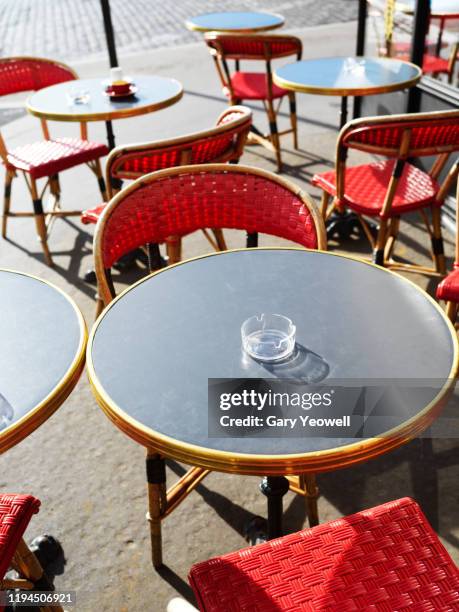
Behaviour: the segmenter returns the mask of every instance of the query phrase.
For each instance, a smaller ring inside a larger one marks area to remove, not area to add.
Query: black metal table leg
[[[289,481],[283,476],[268,476],[263,478],[260,487],[261,492],[267,497],[268,513],[268,531],[267,536],[268,540],[283,536],[282,532],[283,496],[289,491]]]
[[[345,127],[343,126],[347,123],[348,111],[348,100],[347,96],[342,96],[341,99],[340,120],[340,128]]]

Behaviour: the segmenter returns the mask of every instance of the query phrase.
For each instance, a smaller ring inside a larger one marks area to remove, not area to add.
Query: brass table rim
[[[189,18],[185,22],[185,26],[189,31],[206,32],[216,31],[224,33],[247,33],[264,32],[276,29],[282,27],[285,23],[285,19],[281,14],[264,11],[226,11],[226,13],[243,13],[262,14],[272,16],[279,19],[279,23],[275,23],[271,25],[254,27],[242,28],[234,29],[236,28],[208,28],[196,25],[192,22],[194,18],[201,17],[214,14],[225,13],[225,11],[214,11],[216,12],[204,13],[197,15],[193,18]]]
[[[377,58],[362,56],[360,59],[376,59],[379,61],[403,63],[415,68],[418,74],[411,79],[390,85],[383,85],[371,87],[353,88],[331,88],[303,85],[295,81],[290,81],[283,78],[278,75],[277,70],[273,72],[273,79],[275,84],[285,89],[295,91],[301,93],[306,93],[318,95],[337,96],[345,97],[350,96],[360,96],[389,93],[407,88],[411,88],[419,82],[423,75],[422,71],[418,66],[413,63],[393,58]],[[319,58],[307,60],[299,60],[302,62],[330,59],[345,59],[347,56],[336,56],[328,58]],[[359,59],[357,56],[351,56],[355,59]]]
[[[65,374],[51,392],[23,416],[0,432],[0,453],[4,452],[21,441],[29,435],[51,416],[65,400],[77,383],[84,368],[85,358],[85,351],[88,337],[86,323],[80,310],[72,298],[64,291],[52,283],[35,275],[12,269],[0,268],[0,274],[4,272],[27,277],[45,284],[59,293],[69,302],[77,318],[80,331],[80,340],[74,357]]]
[[[26,108],[28,112],[34,116],[50,120],[66,122],[79,122],[106,121],[115,120],[148,114],[168,107],[174,104],[182,98],[184,92],[183,85],[176,79],[165,77],[160,77],[175,82],[179,86],[179,90],[177,94],[166,100],[134,108],[123,109],[119,108],[111,111],[94,113],[64,113],[46,112],[34,107],[30,102],[33,97],[37,92],[32,93],[28,98],[26,102]],[[68,83],[74,85],[76,81],[68,81]],[[91,79],[78,79],[81,80],[93,80]],[[138,75],[141,76],[149,76],[147,75]],[[49,87],[54,87],[54,84]]]
[[[397,273],[354,256],[324,251],[290,247],[259,247],[251,249],[242,248],[207,254],[188,259],[159,270],[141,279],[118,295],[105,309],[92,327],[88,340],[86,361],[88,376],[93,393],[99,405],[111,421],[123,432],[140,444],[165,456],[193,465],[222,472],[257,475],[292,474],[326,471],[362,462],[394,449],[413,439],[428,427],[433,421],[454,389],[459,361],[459,346],[456,330],[436,301],[412,281]],[[155,276],[175,267],[209,257],[222,256],[229,252],[258,251],[304,251],[348,259],[373,267],[385,273],[398,277],[423,295],[437,309],[450,332],[454,349],[452,367],[444,385],[433,400],[415,416],[377,438],[359,441],[332,449],[287,455],[247,454],[211,449],[184,442],[157,432],[140,423],[129,415],[112,400],[99,381],[92,361],[92,347],[98,327],[109,310],[130,291]]]

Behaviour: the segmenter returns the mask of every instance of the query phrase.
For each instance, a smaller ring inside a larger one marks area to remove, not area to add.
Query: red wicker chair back
[[[20,540],[27,527],[32,515],[39,511],[40,501],[31,495],[9,494],[0,494],[0,580],[2,580],[10,565],[10,563]]]
[[[288,239],[307,248],[326,249],[326,240],[323,222],[312,200],[295,185],[269,172],[249,167],[212,164],[197,166],[188,166],[160,171],[143,177],[115,196],[104,211],[97,227],[94,244],[95,265],[101,297],[107,304],[112,297],[105,272],[123,255],[142,245],[150,243],[162,243],[171,235],[182,236],[202,228],[229,228],[269,234]]]
[[[443,112],[438,113],[410,114],[387,117],[378,117],[359,120],[351,122],[342,130],[339,141],[339,146],[349,148],[357,149],[371,153],[375,153],[391,157],[402,157],[402,158],[444,154],[459,150],[459,111]],[[406,138],[405,149],[401,155],[402,144]]]
[[[251,126],[252,114],[248,108],[241,106],[235,106],[225,110],[217,120],[216,127],[210,130],[198,132],[174,139],[143,144],[137,144],[118,148],[112,152],[107,161],[107,184],[111,184],[109,178],[134,179],[151,172],[181,165],[211,163],[218,163],[230,161],[236,162],[242,154],[246,138]]]
[[[206,34],[205,39],[209,47],[213,48],[222,58],[229,59],[262,60],[268,60],[296,55],[300,59],[302,52],[302,43],[300,39],[294,36],[274,35],[262,35],[242,34],[220,33],[213,32]]]
[[[43,58],[20,57],[0,58],[0,96],[26,91],[35,91],[48,86],[78,78],[75,72],[69,67],[64,64]]]

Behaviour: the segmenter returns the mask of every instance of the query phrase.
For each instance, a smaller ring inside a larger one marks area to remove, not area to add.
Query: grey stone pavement
[[[262,10],[281,13],[285,18],[287,28],[309,27],[322,24],[348,21],[357,18],[357,0],[260,0],[249,0],[245,2],[230,0],[111,0],[111,9],[118,49],[122,52],[134,52],[198,41],[200,35],[186,30],[183,25],[187,18],[197,14],[217,11]],[[92,56],[99,56],[105,53],[105,43],[100,4],[99,0],[0,0],[0,52],[3,56],[17,54],[41,55],[70,60]]]
[[[55,568],[56,589],[77,591],[77,610],[85,612],[163,612],[169,599],[178,593],[193,601],[186,577],[192,563],[244,547],[243,528],[253,514],[266,515],[265,500],[258,490],[259,478],[213,473],[163,523],[165,569],[160,574],[152,571],[146,513],[145,450],[116,429],[97,406],[84,374],[76,389],[57,412],[34,433],[0,457],[0,491],[30,492],[43,501],[40,513],[34,517],[25,537],[29,540],[39,533],[52,533],[62,541],[66,558],[65,566]],[[458,439],[439,439],[414,442],[368,463],[319,476],[319,510],[322,522],[408,494],[417,498],[448,550],[459,561]],[[114,123],[118,144],[168,137],[210,127],[226,104],[205,45],[199,42],[138,53],[120,53],[121,64],[129,74],[154,73],[179,79],[184,85],[185,95],[179,103],[157,113]],[[8,241],[0,240],[0,266],[29,272],[54,283],[74,298],[91,327],[94,310],[95,288],[84,283],[81,275],[92,265],[92,227],[82,226],[77,219],[56,221],[50,241],[56,267],[46,267],[34,233],[33,221],[18,218],[10,220]],[[339,106],[339,99],[298,95],[299,134],[300,150],[294,151],[289,136],[283,140],[285,166],[282,172],[316,197],[318,193],[309,185],[312,175],[333,165]],[[296,30],[303,40],[306,57],[351,53],[354,47],[355,21]],[[83,167],[62,174],[63,206],[70,208],[85,208],[98,204],[98,191],[93,176]],[[38,120],[25,115],[2,126],[2,135],[10,148],[41,137]],[[398,255],[427,262],[426,236],[416,223],[404,224]],[[303,528],[305,518],[304,500],[290,493],[285,498],[285,529],[290,532]],[[82,77],[104,76],[108,69],[106,57],[88,59],[82,55],[72,63]],[[275,171],[273,155],[259,146],[247,148],[241,162]],[[17,179],[12,190],[12,210],[29,210],[31,205],[24,183]],[[207,242],[198,233],[185,239],[184,258],[208,251]],[[352,242],[344,244],[331,243],[328,248],[369,255],[366,242]],[[51,135],[77,134],[77,125],[50,123]],[[105,140],[104,126],[97,123],[88,126],[91,139]],[[228,232],[229,247],[243,246],[244,238],[241,232]],[[167,470],[170,484],[185,467],[171,461]],[[252,104],[256,124],[263,128],[267,120],[259,105]],[[410,276],[433,293],[436,281]],[[122,289],[136,274],[116,277],[117,289]],[[446,248],[450,258],[453,251],[453,239],[446,234]],[[263,245],[281,244],[279,240],[264,237]],[[281,130],[288,117],[282,113],[280,121]]]

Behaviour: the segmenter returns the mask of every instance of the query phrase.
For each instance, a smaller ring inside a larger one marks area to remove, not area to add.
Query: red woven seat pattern
[[[423,63],[422,68],[424,73],[449,73],[450,69],[449,60],[435,55],[426,53],[423,58]],[[401,54],[397,55],[397,59],[404,61],[411,61],[410,56],[407,52],[407,54]]]
[[[381,213],[395,161],[390,160],[381,162],[351,167],[346,169],[345,178],[345,190],[343,203],[360,213],[373,216]],[[390,216],[397,216],[403,213],[425,207],[435,202],[435,196],[439,188],[438,183],[426,173],[410,164],[406,163],[391,207]],[[330,171],[313,176],[312,183],[334,196],[336,195],[335,171]]]
[[[8,494],[0,494],[0,579],[2,579],[7,571],[18,544],[24,533],[33,514],[38,512],[40,504],[39,500],[30,495]]]
[[[459,302],[459,271],[455,264],[455,269],[446,276],[439,284],[436,291],[436,297],[443,300],[455,302]]]
[[[188,576],[202,612],[341,612],[443,612],[459,610],[459,572],[418,506],[412,499],[404,498],[328,523],[195,565]]]
[[[161,243],[171,235],[183,236],[201,228],[231,228],[274,235],[294,241],[308,248],[317,248],[317,237],[314,222],[309,211],[299,197],[281,185],[258,175],[222,170],[179,174],[159,178],[139,187],[124,197],[122,206],[117,206],[105,223],[102,253],[104,267],[109,268],[124,254],[139,246],[150,242]]]
[[[436,122],[434,114],[428,122],[404,122],[362,126],[348,131],[342,142],[344,146],[367,145],[393,149],[393,155],[398,156],[403,134],[407,129],[411,129],[410,148],[410,155],[415,156],[417,150],[432,149],[434,154],[438,154],[442,147],[447,147],[453,150],[459,150],[459,121],[457,117],[450,120],[443,120]],[[389,150],[384,153],[389,155]]]
[[[35,179],[55,174],[71,167],[97,159],[108,154],[109,150],[106,145],[89,141],[70,138],[59,138],[51,140],[45,140],[19,147],[8,153],[7,158],[10,165],[16,169],[22,170],[28,173]]]
[[[230,35],[219,35],[218,42],[219,47],[228,59],[235,59],[239,58],[250,59],[266,59],[267,52],[273,58],[277,58],[292,55],[299,52],[300,49],[298,43],[293,39],[288,37],[282,38],[278,36],[274,37],[260,36],[256,35],[250,37],[246,35],[238,36],[232,34]]]
[[[231,84],[233,91],[233,96],[238,99],[243,100],[251,99],[258,100],[263,100],[268,99],[268,86],[267,75],[263,73],[235,72],[231,77]],[[273,99],[276,99],[286,95],[288,91],[278,86],[273,83],[272,87]],[[229,89],[225,86],[223,90],[224,96],[231,97]]]
[[[34,91],[59,83],[76,79],[74,73],[65,66],[49,61],[38,59],[17,57],[19,58],[6,58],[0,59],[0,96],[25,91]]]

